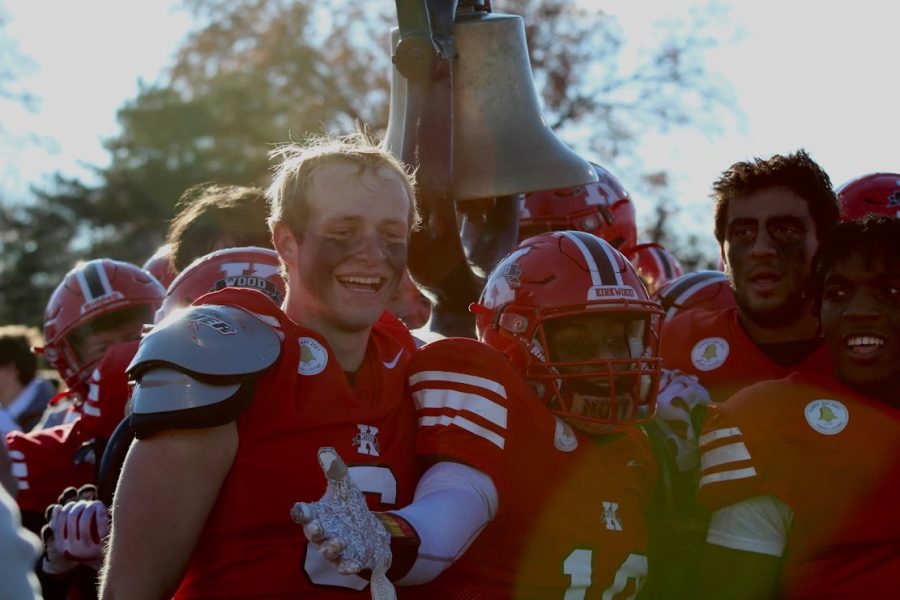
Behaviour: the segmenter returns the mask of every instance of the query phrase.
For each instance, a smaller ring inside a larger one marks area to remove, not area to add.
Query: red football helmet
[[[836,190],[840,206],[841,220],[846,221],[858,219],[870,213],[879,214],[895,218],[900,217],[900,174],[894,173],[872,173],[855,178],[843,184]]]
[[[678,312],[690,309],[717,310],[730,308],[736,305],[733,292],[726,274],[720,271],[710,270],[703,270],[685,274],[669,282],[658,289],[654,296],[666,312],[666,319],[672,319]]]
[[[70,271],[52,294],[45,311],[44,324],[45,345],[42,351],[49,363],[55,367],[71,390],[81,392],[86,390],[86,383],[94,367],[110,344],[139,338],[143,324],[150,323],[165,294],[165,290],[155,278],[136,265],[109,259],[98,259],[80,264]]]
[[[169,287],[162,305],[157,314],[156,322],[160,321],[179,308],[187,306],[204,294],[228,287],[238,287],[256,289],[264,293],[277,304],[281,305],[286,291],[284,281],[280,273],[280,264],[278,255],[274,250],[257,247],[240,247],[217,250],[195,260],[179,274]]]
[[[649,298],[640,279],[630,262],[607,242],[586,232],[563,231],[542,234],[525,240],[492,271],[478,303],[470,308],[476,315],[476,327],[480,340],[506,354],[552,411],[584,429],[586,424],[614,425],[646,421],[654,416],[661,364],[658,352],[661,307]]]
[[[156,251],[144,264],[142,268],[152,274],[166,289],[172,283],[177,275],[174,266],[171,261],[171,247],[168,243],[159,247]]]
[[[519,241],[543,232],[567,230],[586,231],[600,237],[627,256],[637,241],[637,232],[635,208],[629,194],[615,177],[602,166],[592,163],[599,178],[598,182],[580,186],[525,194],[520,204],[519,219]]]
[[[657,243],[643,243],[635,246],[629,256],[631,262],[647,287],[648,293],[652,295],[664,285],[682,275],[684,271],[678,259],[664,247]]]

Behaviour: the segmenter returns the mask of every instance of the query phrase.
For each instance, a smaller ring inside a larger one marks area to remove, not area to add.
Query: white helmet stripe
[[[623,279],[617,266],[618,262],[609,245],[597,242],[596,238],[589,233],[564,231],[559,233],[571,240],[582,253],[591,275],[593,286],[623,286]]]
[[[83,296],[86,302],[90,302],[95,300],[100,297],[111,294],[113,290],[107,277],[105,270],[99,261],[90,261],[81,269],[75,273],[80,288]]]

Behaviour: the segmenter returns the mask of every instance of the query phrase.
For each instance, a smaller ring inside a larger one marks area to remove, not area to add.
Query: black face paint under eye
[[[355,236],[343,238],[315,235],[308,235],[303,243],[314,243],[312,254],[313,271],[308,274],[309,278],[305,283],[320,296],[328,287],[334,275],[334,271],[342,264],[360,252],[368,241]],[[378,245],[385,257],[385,261],[394,280],[398,285],[406,267],[408,247],[406,243],[381,241]]]

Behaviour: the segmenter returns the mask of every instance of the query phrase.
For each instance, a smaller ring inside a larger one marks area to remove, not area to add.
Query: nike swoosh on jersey
[[[391,361],[384,361],[383,363],[386,369],[393,369],[397,364],[401,355],[402,355],[404,350],[401,348],[396,355]]]

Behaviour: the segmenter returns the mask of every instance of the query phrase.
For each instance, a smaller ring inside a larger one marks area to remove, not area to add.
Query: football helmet
[[[280,262],[277,253],[271,249],[256,247],[240,247],[216,250],[195,260],[178,275],[169,287],[155,320],[158,323],[177,309],[189,305],[202,295],[228,287],[239,287],[260,290],[280,307],[286,292],[285,284],[280,272]]]
[[[883,172],[864,175],[853,179],[840,186],[836,191],[840,206],[841,221],[846,221],[859,219],[870,213],[878,214],[896,218],[900,217],[900,174]]]
[[[627,256],[637,241],[637,232],[635,208],[629,194],[618,180],[602,166],[591,163],[599,178],[598,182],[585,185],[525,194],[520,202],[519,219],[519,241],[543,232],[566,230],[586,231],[603,239]]]
[[[635,246],[629,256],[631,262],[647,288],[649,294],[653,295],[659,288],[683,274],[684,270],[676,257],[664,247],[657,243],[642,243]]]
[[[562,231],[542,234],[523,241],[493,269],[478,303],[469,308],[476,316],[476,329],[480,340],[508,356],[550,410],[583,430],[597,431],[593,424],[614,425],[648,421],[654,413],[662,362],[658,352],[662,307],[650,299],[632,264],[606,241],[586,232]]]
[[[166,244],[159,247],[153,255],[143,264],[142,268],[151,273],[166,289],[170,285],[177,275],[174,266],[171,261],[171,245]]]
[[[666,319],[670,319],[680,312],[689,309],[718,310],[735,307],[735,299],[727,275],[721,271],[709,270],[703,270],[684,274],[660,287],[653,296],[666,312]]]
[[[78,392],[86,391],[88,378],[109,344],[139,338],[143,324],[150,323],[165,294],[165,290],[155,277],[136,265],[110,259],[95,259],[78,265],[69,272],[51,295],[44,316],[44,347],[40,350],[48,361],[60,374],[71,390]]]

